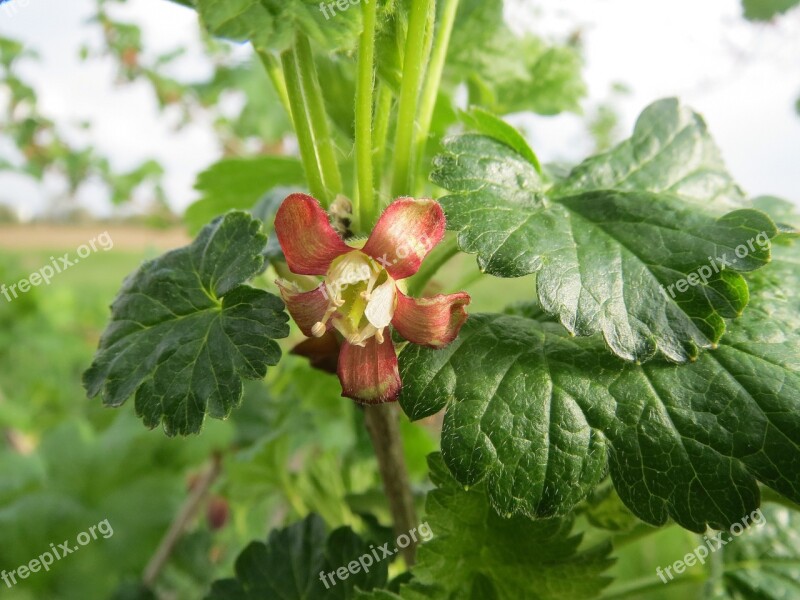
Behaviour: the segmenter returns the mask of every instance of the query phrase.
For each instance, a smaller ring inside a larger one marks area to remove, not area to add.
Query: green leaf
[[[127,581],[120,585],[118,589],[114,591],[113,595],[110,600],[158,600],[158,598],[153,591],[140,582],[132,581]]]
[[[213,165],[199,175],[195,187],[203,196],[188,208],[185,215],[185,220],[193,234],[212,219],[233,209],[249,210],[254,207],[267,191],[276,186],[304,186],[305,179],[302,164],[296,158],[273,156],[262,156],[253,158],[243,158],[225,159]]]
[[[339,528],[327,536],[324,521],[318,516],[312,513],[307,518],[284,529],[271,532],[267,542],[253,542],[236,558],[236,578],[216,582],[206,600],[262,600],[266,598],[279,598],[283,600],[322,600],[330,598],[345,600],[356,597],[356,587],[366,591],[384,586],[387,580],[388,562],[375,562],[366,573],[358,561],[360,557],[371,554],[367,544],[348,527]],[[347,573],[346,577],[323,582],[321,575],[342,569]],[[355,573],[346,569],[354,560],[358,568]]]
[[[780,600],[800,597],[800,514],[782,507],[769,506],[764,508],[762,514],[753,519],[754,524],[738,538],[725,533],[725,539],[732,538],[724,548],[724,565],[722,575],[723,593],[713,597],[715,600],[732,599]]]
[[[464,485],[471,486],[484,481],[493,506],[503,515],[521,514],[545,518],[568,514],[603,477],[606,467],[607,440],[590,426],[576,401],[559,388],[549,371],[545,356],[545,327],[537,322],[519,317],[479,314],[470,316],[458,339],[444,350],[430,353],[417,346],[409,346],[401,354],[401,377],[405,385],[399,403],[413,421],[446,409],[442,437],[442,453],[454,476]]]
[[[461,0],[456,18],[444,73],[445,83],[452,88],[463,83],[468,83],[470,104],[477,104],[500,114],[527,110],[548,115],[566,111],[580,112],[580,101],[587,91],[581,77],[582,60],[577,49],[569,45],[549,45],[533,35],[517,36],[506,24],[503,17],[503,2],[499,0]]]
[[[99,534],[89,549],[70,555],[68,569],[53,568],[25,581],[19,589],[29,598],[61,598],[67,588],[73,598],[109,598],[123,579],[140,580],[143,566],[159,543],[187,493],[185,482],[188,475],[206,467],[212,455],[231,446],[230,431],[224,427],[210,427],[206,435],[178,441],[146,431],[131,412],[105,413],[102,421],[94,420],[92,424],[80,416],[82,409],[42,432],[30,454],[21,455],[9,450],[0,451],[0,468],[4,474],[0,486],[0,522],[4,542],[0,547],[0,563],[4,566],[25,564],[45,551],[54,540],[74,539],[78,533],[106,519],[116,534],[106,539]],[[80,403],[79,397],[70,396],[74,406]]]
[[[746,19],[754,21],[768,21],[800,5],[800,0],[743,0],[744,16]]]
[[[484,135],[468,134],[444,140],[444,153],[437,156],[434,163],[435,169],[431,175],[433,182],[457,195],[444,198],[443,203],[451,199],[461,201],[462,195],[465,203],[470,200],[470,195],[478,194],[492,199],[492,202],[506,201],[521,208],[530,207],[539,208],[544,205],[545,185],[534,165],[505,143]]]
[[[658,353],[677,363],[692,360],[702,349],[715,347],[725,330],[724,318],[739,316],[748,302],[748,285],[739,273],[758,269],[770,260],[769,240],[778,234],[773,222],[761,211],[742,209],[717,218],[697,206],[698,199],[676,182],[686,177],[684,155],[658,151],[637,165],[640,171],[656,160],[664,173],[673,165],[674,177],[664,176],[650,185],[637,179],[613,150],[614,160],[581,165],[568,180],[548,192],[534,165],[506,145],[488,137],[470,134],[446,140],[444,153],[436,158],[432,181],[454,193],[440,200],[448,218],[448,228],[459,232],[458,244],[466,253],[477,253],[480,269],[499,277],[518,277],[537,272],[536,289],[540,307],[557,318],[572,334],[586,336],[601,332],[611,351],[629,361],[646,361]],[[718,171],[692,168],[692,189],[718,190],[710,183],[721,181]],[[642,137],[636,147],[659,147],[658,136],[648,142]],[[646,112],[653,119],[670,101]],[[691,146],[681,152],[696,152],[699,146]],[[694,139],[705,149],[703,136]]]
[[[782,233],[775,241],[773,248],[773,259],[769,267],[748,275],[751,286],[754,290],[753,300],[748,308],[746,318],[737,320],[732,330],[724,340],[726,346],[736,342],[741,344],[745,350],[748,343],[766,342],[770,344],[777,344],[781,339],[794,344],[792,349],[800,355],[800,341],[796,338],[800,330],[800,298],[795,291],[800,288],[800,246],[794,233]],[[784,218],[792,223],[797,222],[800,217],[793,206],[784,204],[775,204],[773,199],[772,208],[780,207],[783,212],[772,213],[779,218]]]
[[[540,39],[532,36],[527,36],[515,47],[508,49],[524,57],[526,74],[522,80],[512,79],[497,81],[495,91],[496,97],[495,112],[508,113],[529,110],[542,115],[554,115],[567,111],[581,113],[580,101],[586,94],[586,87],[583,81],[581,72],[583,60],[578,49],[570,45],[548,45]]]
[[[595,597],[609,581],[602,573],[614,562],[608,557],[611,545],[603,544],[587,550],[580,548],[582,536],[572,534],[573,522],[571,518],[534,521],[519,516],[506,519],[494,512],[482,483],[466,490],[452,478],[438,453],[429,458],[431,477],[437,488],[429,493],[426,505],[427,521],[434,538],[420,545],[412,583],[400,587],[400,596],[405,599],[424,597],[459,600],[464,598],[506,600],[534,597],[538,600],[576,600]]]
[[[592,526],[598,528],[619,534],[631,532],[643,524],[627,508],[615,492],[612,482],[607,478],[590,493],[585,504],[581,506],[581,512]]]
[[[162,423],[168,435],[197,433],[201,428],[207,413],[216,418],[226,418],[242,398],[242,379],[263,379],[268,365],[276,365],[281,352],[274,339],[288,336],[289,329],[283,303],[274,295],[241,284],[258,272],[263,263],[262,251],[266,242],[258,221],[243,213],[233,212],[210,223],[191,245],[168,253],[144,264],[126,280],[112,307],[112,320],[103,335],[93,363],[84,375],[84,384],[90,397],[101,395],[105,405],[117,407],[135,394],[136,412],[151,429]]]
[[[726,170],[719,150],[712,138],[702,117],[672,98],[657,101],[645,109],[638,119],[632,136],[608,152],[589,158],[574,169],[566,181],[555,188],[553,195],[566,196],[593,190],[647,191],[673,194],[705,208],[710,207],[718,213],[746,206],[745,196]]]
[[[376,589],[369,592],[358,591],[355,597],[358,600],[400,600],[404,597],[385,589]],[[421,595],[420,598],[425,598],[425,595]],[[407,600],[410,598],[406,595]]]
[[[346,10],[339,10],[334,2],[334,8],[323,11],[318,0],[195,0],[202,20],[207,29],[214,35],[238,41],[250,41],[256,49],[282,51],[291,45],[296,31],[301,31],[327,51],[352,50],[360,33],[361,11],[348,2]]]
[[[681,367],[655,361],[642,365],[625,364],[606,353],[598,339],[568,339],[554,325],[506,315],[472,315],[453,344],[440,352],[409,345],[399,357],[404,388],[399,402],[414,421],[446,408],[442,437],[443,458],[459,482],[467,486],[485,481],[492,503],[500,513],[547,517],[566,514],[602,479],[607,464],[619,496],[638,518],[662,526],[670,517],[685,528],[702,533],[708,525],[725,529],[759,506],[759,481],[797,503],[800,498],[797,470],[800,463],[800,323],[796,291],[800,277],[800,246],[775,246],[781,258],[754,279],[755,301],[715,351],[704,353],[696,362]]]
[[[754,207],[767,213],[777,223],[779,231],[783,234],[795,237],[800,236],[800,216],[797,215],[795,205],[787,200],[772,196],[761,196],[754,199],[752,203]]]
[[[119,174],[115,174],[111,172],[105,174],[105,180],[111,189],[111,203],[118,205],[130,201],[136,189],[146,183],[150,183],[159,186],[164,174],[164,170],[160,163],[152,160],[147,160],[134,169],[128,172]]]
[[[493,114],[478,107],[474,107],[468,112],[462,112],[459,117],[467,127],[478,133],[492,138],[505,144],[515,151],[533,166],[540,175],[541,173],[541,166],[537,157],[523,136],[512,126]]]

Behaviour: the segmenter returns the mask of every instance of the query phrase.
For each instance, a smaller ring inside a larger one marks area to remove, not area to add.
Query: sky
[[[583,105],[587,114],[612,97],[620,113],[620,135],[627,138],[641,110],[656,99],[675,95],[704,115],[734,177],[751,195],[774,194],[800,203],[800,118],[793,107],[800,93],[800,9],[768,25],[744,22],[738,0],[569,0],[507,0],[507,16],[516,30],[529,29],[546,38],[562,39],[579,29],[586,56],[585,78],[590,92]],[[16,38],[38,52],[42,60],[26,64],[21,73],[38,89],[42,111],[64,124],[90,119],[94,126],[89,134],[67,127],[71,140],[97,145],[121,171],[153,156],[167,168],[166,191],[175,210],[180,211],[198,197],[192,187],[196,175],[222,155],[209,123],[197,121],[177,133],[174,128],[175,115],[160,114],[148,85],[114,86],[114,65],[108,59],[78,60],[80,45],[99,46],[99,33],[86,23],[95,0],[12,0],[18,9],[12,14],[0,7],[0,35]],[[144,27],[145,46],[155,55],[185,44],[190,51],[178,64],[180,78],[189,80],[207,73],[208,65],[201,55],[196,14],[165,0],[131,0],[115,14],[122,20],[134,20]],[[571,115],[517,119],[542,161],[577,162],[592,151],[592,141],[587,132],[585,116]],[[56,189],[54,181],[41,186],[18,176],[0,174],[0,201],[13,204],[24,218],[34,215]],[[82,200],[99,212],[108,209],[101,189],[89,187]],[[612,85],[622,83],[631,91],[623,96],[613,94]],[[245,57],[249,49],[243,46],[238,52]]]
[[[548,35],[563,35],[580,26],[586,47],[586,80],[590,91],[588,107],[609,97],[611,87],[616,81],[629,87],[632,94],[621,99],[622,130],[627,138],[641,109],[660,97],[676,96],[703,115],[734,177],[750,195],[772,194],[800,202],[800,116],[795,111],[795,103],[800,94],[800,9],[770,24],[753,24],[742,19],[739,0],[569,0],[536,0],[537,11],[521,8],[529,2],[515,2],[514,23]],[[536,119],[529,133],[533,147],[546,161],[562,157],[574,160],[592,150],[576,117],[561,116],[550,119]]]

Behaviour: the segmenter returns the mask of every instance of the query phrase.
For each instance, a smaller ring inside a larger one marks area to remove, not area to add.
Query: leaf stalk
[[[422,94],[420,106],[418,128],[416,132],[414,153],[415,161],[414,171],[418,172],[424,157],[440,87],[454,24],[460,0],[444,0],[444,6],[439,26],[435,34],[431,58],[425,78],[426,82]]]
[[[295,52],[290,49],[281,53],[281,58],[291,116],[310,193],[321,201],[325,207],[330,201],[323,181],[308,112],[306,108]]]
[[[414,186],[414,142],[417,123],[417,111],[423,77],[427,66],[426,53],[427,44],[426,33],[432,22],[432,18],[435,14],[435,4],[433,0],[413,0],[412,4],[407,36],[399,104],[394,154],[394,168],[392,190],[392,197],[413,194]]]
[[[358,232],[369,231],[374,223],[376,217],[374,167],[372,158],[373,98],[375,83],[374,66],[377,1],[362,3],[363,11],[363,30],[360,38],[357,71],[355,121],[355,148],[358,185],[358,194],[355,195],[353,208],[354,230]]]
[[[299,31],[296,35],[294,47],[297,70],[307,111],[309,123],[316,146],[320,170],[326,191],[326,198],[329,204],[337,195],[344,192],[342,179],[324,104],[322,89],[319,82],[312,50],[308,37]]]

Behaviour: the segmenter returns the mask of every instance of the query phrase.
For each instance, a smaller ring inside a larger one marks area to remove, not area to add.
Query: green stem
[[[717,597],[724,591],[723,582],[723,573],[725,572],[724,553],[724,548],[721,548],[719,552],[713,552],[709,560],[710,570],[710,576],[707,585],[707,591],[711,597]]]
[[[281,70],[281,66],[278,60],[272,53],[262,50],[257,50],[258,55],[278,96],[280,101],[290,118],[292,118],[292,112],[285,80]]]
[[[297,492],[293,484],[285,473],[281,473],[279,477],[282,491],[288,503],[298,516],[304,516],[310,512],[302,498]]]
[[[432,250],[421,266],[419,270],[408,283],[408,291],[410,296],[417,296],[423,293],[428,283],[436,274],[445,263],[458,254],[459,250],[455,236],[451,236],[442,241],[437,247]]]
[[[426,29],[429,25],[431,13],[435,6],[433,0],[413,0],[405,48],[405,54],[399,105],[395,146],[394,151],[394,176],[391,194],[395,197],[413,193],[414,161],[414,148],[413,143],[420,89],[425,69]]]
[[[447,294],[463,291],[487,275],[480,270],[476,269],[466,274],[453,286],[447,290]]]
[[[392,92],[388,85],[379,82],[377,86],[374,129],[373,136],[373,158],[374,180],[377,184],[377,188],[379,192],[383,190],[383,173],[386,157],[386,148],[388,141],[388,136],[393,96]]]
[[[356,88],[355,125],[355,142],[356,166],[358,181],[358,199],[353,205],[354,231],[370,230],[376,217],[374,186],[374,171],[372,159],[372,134],[375,38],[377,1],[363,2],[363,30],[360,37],[358,61],[358,72]]]
[[[439,26],[436,34],[430,63],[425,78],[426,82],[422,94],[419,115],[419,123],[415,141],[415,173],[418,171],[424,157],[442,77],[450,42],[452,31],[459,5],[459,0],[444,0],[444,6]]]
[[[319,166],[315,144],[304,99],[294,51],[286,50],[281,55],[288,100],[295,131],[310,193],[317,198],[327,206],[329,201]]]
[[[337,194],[344,192],[340,170],[336,156],[322,93],[317,74],[310,42],[305,34],[298,32],[294,44],[297,68],[308,113],[310,126],[317,145],[320,169],[327,192],[327,200],[332,201]]]

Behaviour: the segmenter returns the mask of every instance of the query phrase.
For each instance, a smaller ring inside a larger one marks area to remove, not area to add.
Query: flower
[[[285,199],[276,215],[275,230],[290,271],[297,275],[323,276],[324,280],[312,290],[306,292],[286,280],[277,280],[282,296],[292,317],[305,335],[311,338],[330,338],[333,331],[340,333],[341,340],[336,372],[341,382],[344,396],[366,404],[396,401],[402,387],[396,353],[389,329],[390,324],[406,341],[433,348],[442,348],[454,340],[467,318],[465,307],[471,300],[465,292],[417,299],[407,296],[399,283],[417,272],[424,258],[444,238],[445,218],[439,203],[429,199],[398,198],[384,211],[366,243],[347,245],[331,226],[327,215],[316,199],[304,194],[292,194]],[[319,343],[319,347],[329,347],[328,343]]]

